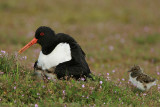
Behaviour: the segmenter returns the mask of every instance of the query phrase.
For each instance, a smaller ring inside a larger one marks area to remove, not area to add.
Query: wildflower
[[[0,75],[4,74],[5,73],[0,71]]]
[[[37,95],[40,95],[40,93],[37,93]]]
[[[108,80],[111,80],[110,77],[107,77]]]
[[[21,95],[24,96],[24,95],[25,94]]]
[[[123,79],[122,77],[122,81],[125,81],[124,77]]]
[[[115,71],[116,70],[112,70],[113,74]]]
[[[109,76],[109,73],[106,74]]]
[[[100,81],[100,85],[101,84],[104,82]]]
[[[49,80],[52,78],[48,77],[48,81]]]
[[[157,75],[160,75],[159,71],[158,73],[157,71]]]
[[[63,94],[65,94],[65,90],[63,90]]]
[[[83,84],[82,87],[83,88],[86,86]]]
[[[27,56],[23,56],[22,58],[26,60],[27,58]]]
[[[148,94],[144,93],[143,96],[146,96]]]
[[[119,98],[119,102],[121,99],[122,98]]]
[[[14,88],[15,91],[16,87],[16,85]]]
[[[157,88],[160,89],[160,86]]]
[[[91,87],[89,87],[93,90],[95,88]]]
[[[114,47],[113,46],[109,46],[109,50],[112,51],[114,50]]]
[[[44,84],[42,87],[45,88]]]
[[[80,79],[83,81],[86,79],[82,78]]]
[[[1,53],[5,54],[7,52],[2,50],[1,49]]]
[[[123,102],[122,103],[123,105]]]
[[[38,107],[38,104],[35,104],[35,107]]]

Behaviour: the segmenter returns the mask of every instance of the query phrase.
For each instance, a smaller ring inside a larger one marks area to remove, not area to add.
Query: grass
[[[37,79],[33,79],[32,74],[33,72],[19,65],[20,64],[16,61],[19,57],[13,56],[4,55],[0,57],[0,69],[5,74],[1,75],[0,82],[0,97],[1,105],[11,105],[9,106],[18,105],[25,106],[29,105],[30,106],[34,106],[35,104],[43,106],[54,106],[52,105],[59,106],[86,106],[84,105],[91,106],[95,106],[93,105],[100,106],[118,106],[123,105],[130,106],[128,105],[137,106],[141,106],[141,104],[157,105],[157,107],[160,101],[159,97],[159,93],[155,88],[151,91],[155,93],[148,92],[147,94],[135,89],[128,83],[121,79],[119,83],[114,83],[108,79],[98,76],[94,76],[95,80],[96,81],[92,81],[88,80],[87,82],[82,81],[68,80],[70,81],[58,80],[55,82],[50,81],[46,82],[41,80],[41,81]],[[154,100],[154,104],[153,101],[151,104],[151,100]]]
[[[139,65],[143,68],[145,73],[159,80],[160,66],[160,51],[159,47],[160,23],[159,21],[160,15],[158,11],[160,3],[159,0],[149,1],[151,0],[140,0],[142,1],[134,0],[127,1],[119,0],[103,0],[99,1],[95,0],[76,1],[72,0],[69,2],[62,0],[36,0],[32,1],[24,0],[23,1],[19,0],[1,0],[0,7],[0,50],[5,50],[7,53],[0,52],[0,72],[4,72],[0,74],[0,104],[6,106],[10,105],[15,106],[34,106],[37,104],[42,106],[46,105],[51,106],[51,105],[60,106],[102,106],[160,106],[160,99],[159,89],[160,85],[159,81],[149,92],[141,92],[135,89],[128,81],[128,69],[135,64]],[[70,80],[70,81],[45,82],[36,80],[32,77],[33,71],[33,63],[37,60],[40,49],[36,44],[19,56],[16,56],[18,50],[31,40],[34,36],[34,32],[38,27],[43,25],[48,26],[54,29],[56,33],[61,32],[69,34],[75,38],[87,55],[86,59],[96,79],[94,82],[90,81],[87,82]],[[65,95],[62,93],[65,89]],[[102,85],[99,81],[103,81]],[[85,87],[82,87],[83,83]]]
[[[159,42],[160,36],[159,34],[152,34],[150,35],[145,36],[135,37],[134,40],[135,42],[140,45],[145,45],[146,44],[150,45],[155,44]]]

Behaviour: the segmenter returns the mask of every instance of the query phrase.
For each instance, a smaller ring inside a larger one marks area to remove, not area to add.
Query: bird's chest
[[[59,43],[55,48],[50,54],[46,55],[43,54],[42,51],[41,51],[39,56],[37,65],[43,69],[44,70],[52,68],[50,67],[55,67],[59,64],[64,62],[72,60],[71,59],[71,52],[70,45],[66,43]]]
[[[137,85],[138,84],[136,78],[138,77],[133,78],[132,76],[131,78],[131,74],[129,77],[131,82],[135,85]]]

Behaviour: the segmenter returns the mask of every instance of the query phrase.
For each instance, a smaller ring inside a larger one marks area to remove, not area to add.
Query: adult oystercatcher
[[[41,45],[41,49],[38,60],[35,62],[34,66],[35,72],[39,77],[43,78],[44,76],[48,78],[55,79],[56,76],[59,79],[67,79],[71,77],[75,78],[77,80],[81,78],[85,78],[86,79],[87,77],[92,79],[91,75],[90,77],[91,72],[85,59],[85,54],[78,43],[70,36],[66,34],[62,33],[55,34],[55,33],[51,28],[44,26],[42,26],[38,28],[35,33],[35,38],[31,41],[18,52],[21,53],[34,44],[37,43]]]

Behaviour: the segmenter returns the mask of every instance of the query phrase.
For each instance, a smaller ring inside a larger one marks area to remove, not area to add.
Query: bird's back
[[[139,75],[136,79],[136,80],[141,82],[142,83],[147,83],[154,82],[156,79],[149,76],[143,73],[139,74]]]

